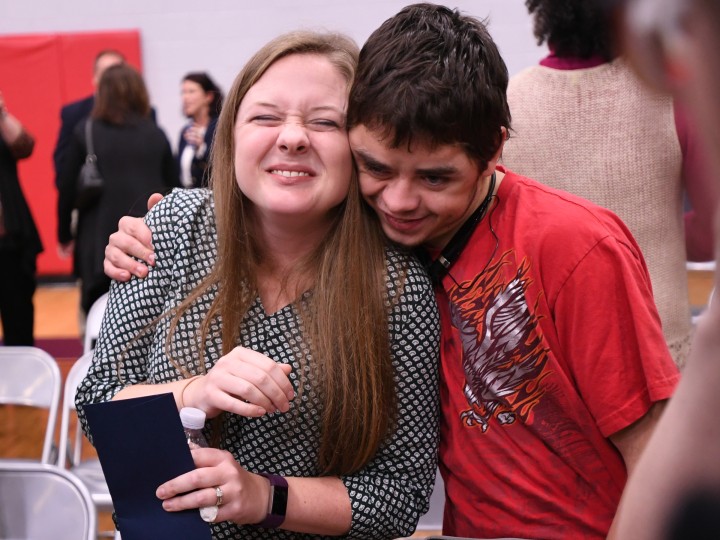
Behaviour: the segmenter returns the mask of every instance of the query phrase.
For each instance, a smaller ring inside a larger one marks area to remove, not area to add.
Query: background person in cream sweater
[[[534,20],[534,31],[539,43],[548,43],[550,53],[540,64],[526,69],[512,78],[508,90],[508,100],[513,120],[513,129],[503,151],[503,162],[513,170],[556,188],[576,194],[613,211],[627,224],[641,248],[647,263],[666,342],[677,365],[683,367],[689,351],[691,326],[685,261],[713,259],[712,216],[718,200],[718,187],[703,170],[696,134],[671,96],[658,93],[642,84],[623,58],[615,57],[612,44],[612,25],[605,10],[585,1],[527,0],[526,4]],[[687,195],[694,210],[683,213],[683,194]]]

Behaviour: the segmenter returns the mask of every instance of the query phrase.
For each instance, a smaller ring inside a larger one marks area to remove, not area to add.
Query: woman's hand
[[[279,364],[262,354],[244,347],[237,347],[228,354],[219,359],[206,375],[198,378],[186,386],[183,392],[182,403],[187,406],[192,406],[203,410],[210,419],[225,411],[248,417],[258,417],[270,412],[287,412],[290,407],[290,402],[294,397],[294,392],[288,376],[292,368],[286,364]]]
[[[155,495],[163,501],[163,509],[171,512],[217,505],[216,486],[222,490],[222,504],[218,509],[217,517],[213,522],[232,521],[239,524],[250,524],[259,523],[266,517],[270,492],[269,482],[264,477],[248,472],[237,463],[230,452],[211,448],[200,448],[191,451],[197,469],[177,477],[159,486]]]
[[[204,142],[204,130],[197,124],[192,124],[184,133],[184,138],[188,144],[197,148],[201,146]]]

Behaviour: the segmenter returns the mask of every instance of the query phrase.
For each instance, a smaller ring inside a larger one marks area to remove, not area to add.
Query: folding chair
[[[53,443],[54,432],[60,400],[61,382],[61,376],[57,363],[53,357],[43,350],[34,347],[2,346],[0,350],[0,405],[21,405],[39,408],[48,409],[48,417],[40,461],[47,464],[55,462]]]
[[[78,386],[85,376],[92,362],[93,352],[92,350],[83,354],[72,366],[67,376],[64,389],[63,405],[62,409],[59,445],[60,465],[68,468],[87,488],[98,512],[112,512],[113,504],[101,466],[97,458],[89,459],[82,459],[82,448],[83,434],[78,421],[71,434],[70,423],[70,415],[76,415],[75,397]],[[72,434],[73,441],[71,447],[70,440]]]
[[[106,307],[108,299],[108,293],[105,293],[95,301],[88,312],[86,319],[84,339],[83,342],[83,352],[86,353],[94,349],[96,341],[99,335],[99,332]]]
[[[45,540],[49,538],[56,540],[95,540],[96,530],[96,516],[91,497],[86,487],[71,474],[57,466],[22,460],[0,460],[0,540]]]

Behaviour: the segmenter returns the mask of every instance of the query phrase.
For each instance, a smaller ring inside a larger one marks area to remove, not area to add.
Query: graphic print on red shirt
[[[547,349],[537,333],[537,319],[525,303],[525,293],[527,286],[528,262],[523,261],[514,279],[506,286],[502,281],[499,269],[506,264],[504,256],[464,288],[463,295],[458,298],[452,298],[452,320],[461,337],[463,349],[463,368],[466,380],[464,392],[470,407],[459,415],[468,427],[480,426],[483,432],[490,428],[491,419],[500,424],[513,424],[518,418],[527,423],[530,412],[544,393],[540,383],[547,360]]]

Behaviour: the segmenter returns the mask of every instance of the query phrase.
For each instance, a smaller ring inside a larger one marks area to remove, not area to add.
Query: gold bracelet
[[[184,384],[180,390],[179,397],[179,409],[185,408],[184,399],[184,395],[185,391],[190,384],[204,375],[197,375],[185,380]]]

